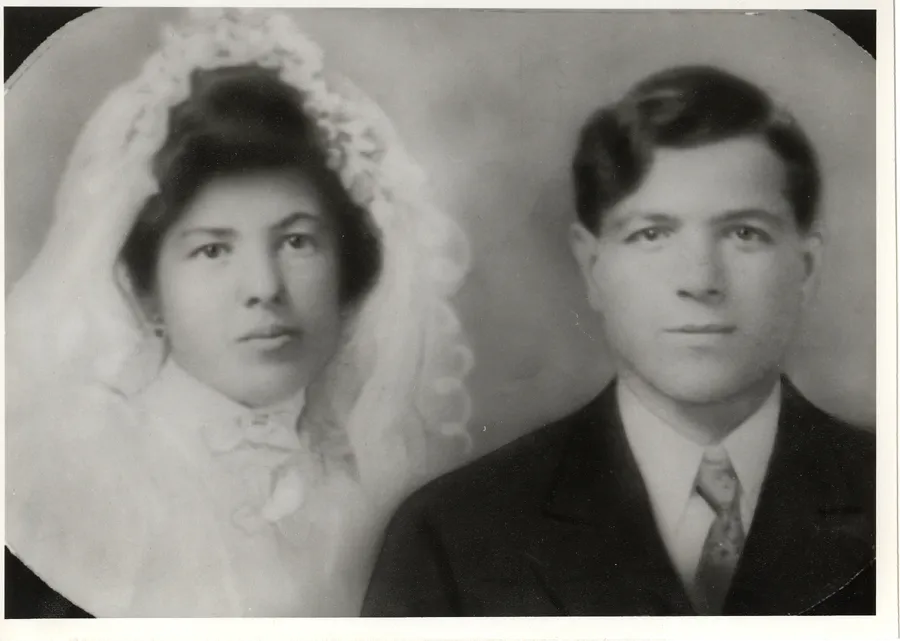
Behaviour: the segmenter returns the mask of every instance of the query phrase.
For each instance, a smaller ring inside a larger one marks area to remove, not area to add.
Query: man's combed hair
[[[599,234],[603,213],[639,188],[649,170],[655,148],[690,148],[744,136],[757,136],[767,143],[784,164],[786,171],[786,196],[792,205],[798,227],[807,231],[815,220],[820,194],[820,173],[815,152],[808,138],[791,116],[778,108],[764,91],[739,77],[713,67],[694,66],[669,69],[647,77],[632,88],[623,99],[594,113],[583,127],[572,166],[578,219],[587,228]]]
[[[192,90],[189,98],[170,110],[168,138],[153,159],[153,172],[159,184],[159,192],[146,202],[122,251],[122,257],[137,293],[152,292],[157,256],[165,233],[180,217],[200,188],[212,179],[251,171],[293,169],[309,177],[316,185],[336,230],[339,255],[341,300],[348,304],[356,301],[371,289],[380,272],[382,258],[380,240],[367,212],[354,203],[336,175],[327,166],[325,153],[316,137],[314,125],[301,108],[302,98],[296,90],[279,79],[275,72],[252,65],[199,71],[192,76]]]

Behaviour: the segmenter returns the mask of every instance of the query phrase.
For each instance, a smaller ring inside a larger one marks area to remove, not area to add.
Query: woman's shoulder
[[[140,431],[124,404],[111,392],[87,386],[75,387],[37,406],[15,408],[7,420],[7,543],[13,554],[45,583],[87,611],[102,615],[120,614],[130,601],[131,591],[151,529],[156,519],[154,493],[141,447]]]

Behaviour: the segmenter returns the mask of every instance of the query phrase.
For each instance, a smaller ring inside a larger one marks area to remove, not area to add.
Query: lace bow
[[[229,458],[228,464],[235,469],[242,481],[248,499],[232,514],[232,522],[247,533],[256,533],[272,525],[301,508],[306,498],[306,484],[300,460],[304,451],[303,442],[296,431],[296,412],[285,411],[259,412],[239,417],[232,421],[209,423],[203,429],[204,440],[214,455]]]

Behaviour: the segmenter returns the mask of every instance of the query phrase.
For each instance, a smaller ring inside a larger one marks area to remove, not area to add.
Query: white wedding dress
[[[469,264],[468,245],[457,224],[429,203],[420,169],[405,152],[385,115],[350,84],[326,81],[321,53],[287,17],[260,10],[196,10],[183,25],[165,28],[164,42],[135,79],[114,91],[86,124],[73,150],[57,196],[54,222],[40,254],[6,299],[7,436],[6,543],[13,554],[62,596],[96,617],[357,616],[383,526],[398,502],[424,479],[441,471],[429,451],[443,456],[465,439],[470,407],[464,379],[474,363],[451,300]],[[135,310],[134,296],[121,277],[118,255],[143,203],[158,190],[151,161],[167,136],[168,111],[189,95],[194,70],[250,64],[272,69],[303,96],[302,108],[316,125],[333,170],[379,234],[384,261],[377,284],[346,324],[343,343],[323,374],[292,402],[262,411],[246,410],[193,379],[162,355],[160,342]]]

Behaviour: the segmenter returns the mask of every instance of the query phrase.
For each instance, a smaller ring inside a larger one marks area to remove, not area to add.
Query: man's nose
[[[673,276],[676,280],[678,297],[714,304],[719,302],[726,296],[726,281],[720,248],[715,239],[704,235],[698,235],[692,238],[688,238],[680,252],[678,261],[674,268]]]
[[[243,304],[249,307],[259,305],[263,305],[281,301],[284,294],[284,280],[277,258],[272,252],[263,250],[248,252],[245,260],[240,263],[241,274],[239,276],[241,284],[239,295]]]

